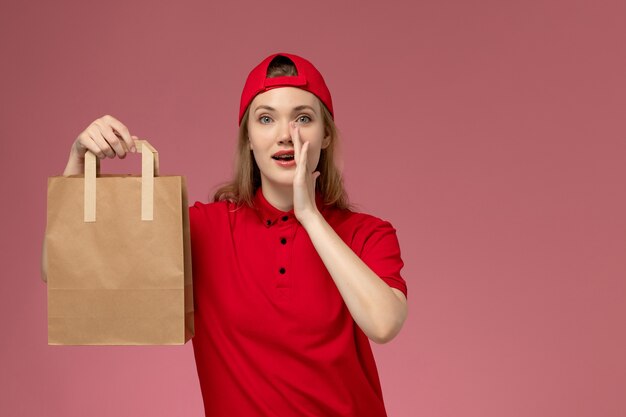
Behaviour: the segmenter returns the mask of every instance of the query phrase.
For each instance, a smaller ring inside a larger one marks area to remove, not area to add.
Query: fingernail
[[[131,149],[132,152],[136,152],[136,147],[134,146],[132,146]]]

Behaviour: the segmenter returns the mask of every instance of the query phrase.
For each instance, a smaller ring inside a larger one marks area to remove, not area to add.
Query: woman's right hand
[[[105,115],[95,120],[82,132],[78,136],[73,143],[71,148],[70,155],[64,174],[65,175],[79,174],[83,172],[85,155],[88,150],[95,154],[98,158],[102,159],[107,157],[114,158],[117,156],[122,159],[125,158],[127,151],[136,152],[136,147],[133,141],[139,138],[132,136],[126,126],[114,117],[109,115]]]

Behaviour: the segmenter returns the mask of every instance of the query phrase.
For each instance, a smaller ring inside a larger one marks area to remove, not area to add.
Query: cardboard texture
[[[99,160],[90,151],[85,155],[85,175],[48,177],[46,243],[47,252],[48,345],[183,345],[194,335],[191,254],[186,186],[184,176],[158,176],[158,153],[145,141],[139,140],[136,148],[142,155],[142,175],[124,174],[99,175]]]

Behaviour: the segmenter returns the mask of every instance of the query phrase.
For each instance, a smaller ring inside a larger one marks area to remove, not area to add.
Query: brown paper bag
[[[184,345],[194,334],[190,240],[186,184],[183,176],[158,176],[158,152],[146,141],[139,140],[136,145],[142,156],[142,175],[99,174],[99,161],[91,151],[85,155],[85,175],[49,177],[48,181],[46,230],[48,311],[48,345]]]

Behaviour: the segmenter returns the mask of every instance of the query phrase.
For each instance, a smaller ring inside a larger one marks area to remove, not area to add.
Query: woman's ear
[[[329,132],[327,130],[326,132],[325,131],[326,135],[324,138],[323,137],[321,149],[325,149],[331,144],[332,138]]]

